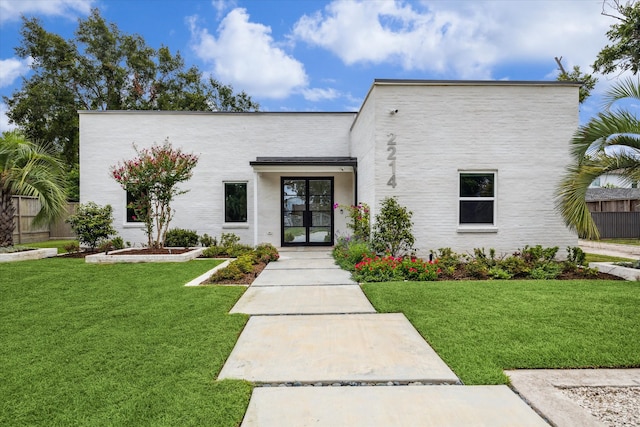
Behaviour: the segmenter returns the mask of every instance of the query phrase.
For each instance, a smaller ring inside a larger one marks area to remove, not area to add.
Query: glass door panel
[[[282,239],[283,245],[302,245],[306,244],[329,245],[333,244],[333,178],[282,178],[282,185]]]

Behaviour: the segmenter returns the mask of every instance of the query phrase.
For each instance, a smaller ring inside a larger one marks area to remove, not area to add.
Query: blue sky
[[[401,0],[13,0],[0,0],[0,96],[10,96],[29,72],[29,61],[16,57],[14,49],[20,42],[21,15],[40,18],[46,30],[71,39],[79,18],[85,18],[93,7],[99,8],[103,17],[124,32],[140,34],[154,49],[166,44],[173,52],[180,51],[188,65],[194,65],[238,90],[244,90],[267,111],[354,111],[358,109],[374,79],[438,79],[553,80],[557,71],[554,56],[562,56],[565,69],[577,65],[587,72],[600,49],[607,43],[606,32],[614,20],[601,14],[602,0],[405,1]],[[619,76],[601,76],[595,94],[581,109],[582,122],[599,109],[599,95]],[[5,115],[6,104],[0,103],[0,131],[11,128]]]

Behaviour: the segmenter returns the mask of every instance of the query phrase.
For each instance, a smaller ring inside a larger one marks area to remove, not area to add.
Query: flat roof
[[[257,157],[255,161],[250,161],[250,166],[292,166],[290,165],[299,166],[357,166],[357,159],[350,157]]]
[[[455,85],[459,86],[468,85],[485,85],[489,86],[498,85],[507,85],[539,86],[542,85],[546,86],[550,85],[565,86],[581,86],[584,82],[576,81],[559,81],[555,80],[541,81],[509,80],[443,80],[399,79],[375,79],[373,84],[406,85]]]

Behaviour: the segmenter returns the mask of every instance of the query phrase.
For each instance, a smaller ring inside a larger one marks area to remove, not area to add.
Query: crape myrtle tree
[[[159,248],[163,246],[168,228],[174,213],[170,206],[171,202],[175,197],[188,191],[177,188],[177,184],[189,180],[198,161],[198,157],[192,154],[184,153],[179,149],[174,149],[167,139],[162,145],[154,145],[150,148],[140,149],[133,145],[138,157],[119,163],[111,168],[112,177],[129,193],[133,196],[134,203],[127,207],[132,208],[137,218],[145,224],[145,232],[148,238],[148,247]]]
[[[77,171],[79,135],[77,110],[178,110],[201,111],[257,111],[260,107],[245,92],[235,93],[232,87],[210,77],[206,79],[197,67],[186,68],[180,53],[172,54],[166,46],[155,49],[147,45],[140,35],[122,33],[115,24],[106,22],[95,8],[87,18],[79,20],[74,38],[67,39],[46,30],[38,19],[23,17],[20,45],[15,48],[17,56],[30,60],[31,73],[23,80],[22,86],[9,97],[2,97],[8,107],[7,116],[34,144],[53,148],[52,152],[63,160],[71,180],[77,182]]]
[[[61,217],[66,211],[65,183],[62,163],[55,157],[50,155],[44,146],[34,144],[26,139],[18,130],[4,132],[0,138],[0,247],[13,246],[14,221],[15,207],[12,200],[13,195],[35,196],[40,202],[42,207],[33,220],[35,225],[44,224]]]

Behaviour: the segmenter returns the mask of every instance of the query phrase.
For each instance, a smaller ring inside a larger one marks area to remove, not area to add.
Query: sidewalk
[[[640,259],[640,246],[606,243],[597,241],[579,240],[579,246],[584,252],[589,253],[634,259]]]
[[[267,266],[231,311],[250,314],[250,319],[219,375],[219,379],[232,378],[250,381],[256,384],[242,427],[299,426],[470,426],[546,426],[546,422],[506,386],[464,386],[456,376],[401,313],[377,314],[356,282],[334,264],[328,251],[281,251],[280,260]]]

